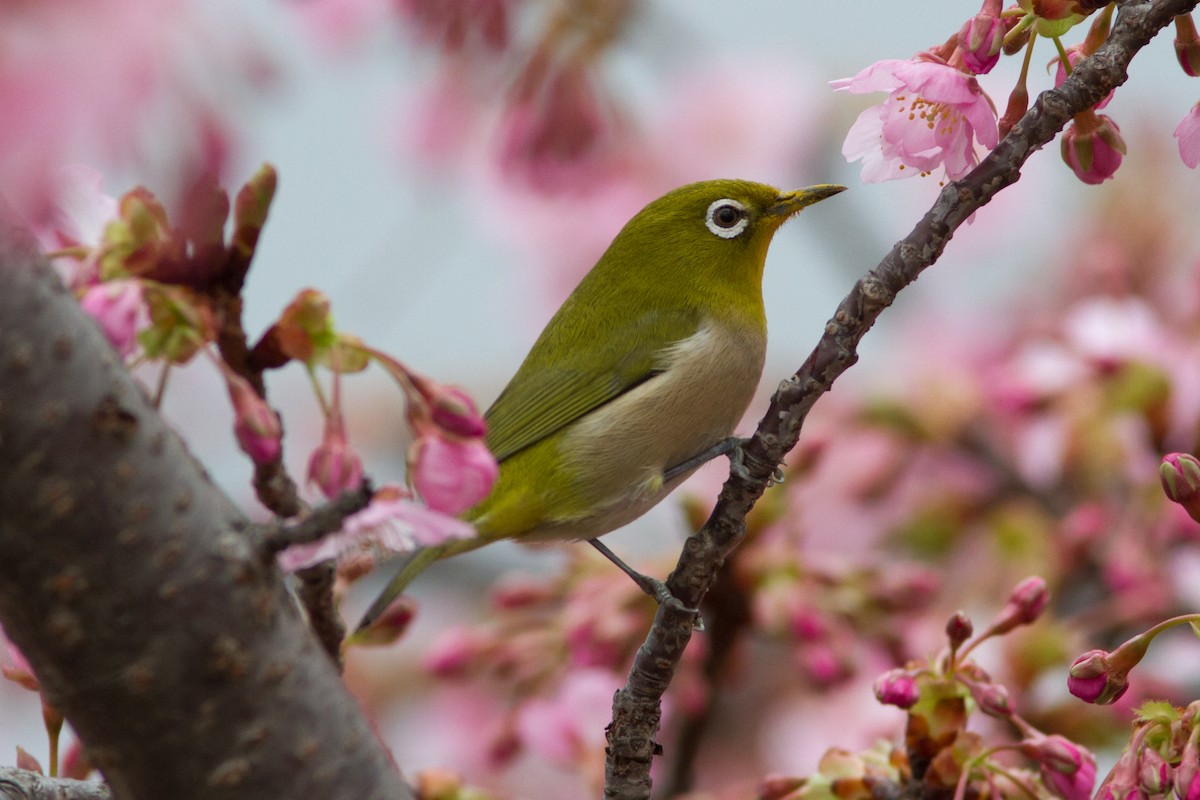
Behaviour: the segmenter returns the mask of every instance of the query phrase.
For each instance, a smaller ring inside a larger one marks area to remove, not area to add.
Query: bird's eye
[[[710,204],[707,210],[705,223],[708,229],[717,236],[727,239],[731,239],[741,234],[747,228],[748,220],[744,205],[732,199],[720,199]]]

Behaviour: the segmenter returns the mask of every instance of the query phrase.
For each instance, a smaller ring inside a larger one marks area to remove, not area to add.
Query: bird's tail
[[[396,574],[364,614],[354,632],[358,632],[372,624],[421,572],[438,560],[475,549],[491,541],[480,536],[475,536],[465,539],[453,540],[443,544],[419,549],[406,556],[402,561]]]

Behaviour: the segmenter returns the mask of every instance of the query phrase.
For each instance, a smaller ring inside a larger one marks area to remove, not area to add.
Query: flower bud
[[[438,385],[437,390],[430,399],[432,421],[442,429],[454,435],[466,438],[473,437],[482,437],[486,432],[486,425],[473,400],[467,393],[458,388]]]
[[[906,669],[897,668],[888,671],[879,676],[874,683],[874,693],[880,703],[896,706],[903,709],[907,709],[913,706],[919,699],[919,689],[914,675]]]
[[[1090,800],[1096,776],[1095,758],[1088,750],[1060,735],[1055,734],[1046,736],[1038,735],[1022,743],[1020,748],[1024,754],[1037,761],[1044,786],[1064,800]]]
[[[1200,724],[1193,718],[1193,728],[1183,749],[1179,764],[1175,769],[1173,784],[1175,797],[1179,800],[1200,800],[1200,749],[1197,739],[1200,734]]]
[[[361,459],[349,445],[344,434],[344,426],[340,415],[331,415],[326,422],[325,431],[321,444],[313,451],[308,462],[307,479],[309,483],[317,486],[324,496],[331,499],[345,492],[358,489],[362,484],[363,468]]]
[[[980,710],[991,716],[1003,719],[1010,717],[1013,711],[1007,690],[1004,686],[988,682],[967,681],[963,680]]]
[[[266,463],[278,458],[281,453],[282,426],[277,415],[255,391],[243,377],[228,371],[225,376],[235,415],[235,434],[240,447],[257,464]]]
[[[1078,657],[1072,664],[1068,672],[1068,688],[1071,694],[1089,703],[1110,704],[1120,698],[1128,688],[1127,675],[1113,670],[1110,661],[1110,654],[1102,650],[1092,650]]]
[[[963,611],[957,611],[949,620],[946,625],[945,631],[950,643],[951,649],[957,649],[971,637],[973,633],[973,624]]]
[[[1064,161],[1075,173],[1080,180],[1088,184],[1095,185],[1111,178],[1119,167],[1127,150],[1126,145],[1115,122],[1105,115],[1098,115],[1091,111],[1078,114],[1063,133],[1061,141],[1061,154]]]
[[[451,439],[434,432],[419,437],[411,447],[408,454],[410,483],[429,508],[448,514],[457,515],[479,503],[489,494],[498,474],[497,462],[481,439]]]
[[[1195,24],[1190,14],[1175,16],[1176,34],[1174,45],[1178,61],[1184,72],[1191,77],[1200,76],[1200,41]]]
[[[1160,478],[1164,491],[1169,499],[1185,508],[1193,519],[1200,521],[1200,460],[1193,455],[1182,453],[1172,453],[1163,457],[1159,467]]]
[[[1141,790],[1148,795],[1159,795],[1171,789],[1172,783],[1172,771],[1170,766],[1164,758],[1152,747],[1147,747],[1142,750],[1138,763],[1138,779]]]
[[[1028,110],[1029,94],[1024,81],[1015,86],[1009,97],[1005,112],[998,122],[1000,136],[1005,136],[1020,120]]]
[[[1001,17],[1002,3],[998,0],[986,0],[979,14],[966,22],[958,34],[958,48],[963,58],[963,63],[967,70],[975,74],[983,74],[989,72],[999,60],[1007,25]]]

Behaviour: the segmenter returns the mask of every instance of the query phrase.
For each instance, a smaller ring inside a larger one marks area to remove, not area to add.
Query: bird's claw
[[[704,625],[699,609],[686,606],[680,599],[673,594],[665,582],[649,576],[642,575],[642,580],[637,582],[642,591],[651,596],[661,605],[683,614],[688,614],[694,616],[693,629],[699,631],[704,631]]]
[[[749,481],[751,477],[746,461],[749,455],[744,448],[751,438],[741,438],[731,437],[732,442],[728,454],[730,462],[730,473],[742,480]],[[774,467],[768,482],[768,486],[784,483],[785,476],[781,466]]]

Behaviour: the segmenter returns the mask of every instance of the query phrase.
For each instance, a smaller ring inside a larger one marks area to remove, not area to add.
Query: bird
[[[499,476],[489,496],[465,514],[478,536],[428,547],[412,553],[365,614],[357,629],[370,625],[421,571],[436,561],[506,538],[520,541],[587,540],[662,601],[670,599],[662,582],[642,576],[623,564],[597,539],[643,515],[711,457],[737,449],[731,434],[750,404],[762,373],[768,336],[761,284],[768,247],[779,226],[804,208],[845,190],[829,183],[787,192],[752,181],[722,179],[686,184],[653,201],[632,217],[546,325],[515,374],[485,414],[486,443],[499,463]]]

